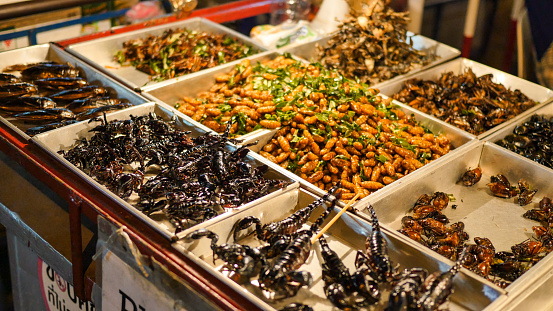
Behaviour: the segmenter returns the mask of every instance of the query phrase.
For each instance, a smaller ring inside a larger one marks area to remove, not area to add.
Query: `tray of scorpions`
[[[186,20],[143,29],[106,37],[72,45],[68,47],[68,51],[91,64],[99,70],[113,77],[129,87],[138,91],[147,86],[156,84],[161,81],[170,80],[176,80],[185,75],[193,75],[225,63],[232,62],[241,58],[265,51],[265,48],[257,44],[247,37],[233,30],[203,18],[192,18]]]
[[[302,185],[320,196],[337,181],[342,180],[345,201],[352,198],[359,191],[364,198],[387,185],[399,182],[410,173],[444,157],[474,140],[474,136],[417,110],[400,104],[385,96],[377,95],[377,91],[345,78],[335,71],[324,70],[318,64],[311,64],[295,59],[293,55],[272,52],[244,59],[238,64],[223,65],[204,75],[186,78],[180,81],[146,88],[143,95],[151,100],[173,106],[202,125],[220,133],[226,130],[226,122],[233,122],[231,133],[249,142],[259,142],[249,148],[271,161],[268,165],[292,178],[300,178]],[[305,73],[307,78],[301,78]]]
[[[394,82],[384,85],[379,88],[382,93],[410,106],[438,118],[474,135],[481,139],[513,123],[519,115],[526,114],[550,102],[553,97],[553,91],[544,87],[479,63],[464,58],[460,58]]]
[[[233,215],[222,221],[191,232],[173,245],[176,249],[196,260],[211,273],[221,278],[238,293],[247,297],[263,310],[436,310],[440,309],[461,310],[479,310],[485,308],[504,295],[505,291],[492,283],[486,281],[462,266],[460,261],[452,262],[416,244],[404,241],[401,236],[380,222],[378,217],[382,212],[373,213],[371,218],[362,218],[350,213],[343,214],[319,239],[315,239],[317,233],[327,221],[336,215],[336,203],[340,195],[337,186],[321,198],[301,189],[296,191],[291,199],[279,205],[278,209],[267,206],[261,206]]]
[[[44,44],[0,53],[0,97],[1,101],[0,110],[0,120],[7,125],[22,138],[28,140],[30,136],[98,116],[105,112],[113,111],[148,102],[148,100],[101,73],[85,63],[52,44]]]
[[[88,122],[77,123],[32,137],[31,142],[36,143],[65,165],[136,216],[168,239],[175,239],[203,223],[219,222],[226,215],[248,209],[259,204],[276,204],[281,195],[298,188],[299,184],[280,173],[270,169],[252,155],[247,146],[237,146],[242,141],[196,128],[189,123],[188,118],[172,108],[153,103],[146,103],[92,119]]]

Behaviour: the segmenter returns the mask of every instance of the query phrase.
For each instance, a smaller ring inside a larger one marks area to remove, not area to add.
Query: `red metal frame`
[[[73,285],[79,298],[90,299],[93,281],[85,277],[81,223],[82,214],[96,223],[98,214],[116,225],[127,227],[126,231],[142,253],[157,260],[199,293],[223,310],[255,310],[260,309],[243,296],[239,294],[184,255],[175,251],[171,246],[171,242],[115,202],[108,196],[99,191],[36,145],[23,140],[20,135],[4,124],[0,123],[0,150],[15,161],[36,178],[69,203],[69,212],[71,239],[71,259],[73,271]],[[193,11],[189,17],[202,16],[219,23],[250,17],[269,12],[271,0],[242,0],[219,6]],[[177,21],[175,16],[169,16],[157,20],[63,41],[56,43],[62,47],[76,43],[151,26]]]

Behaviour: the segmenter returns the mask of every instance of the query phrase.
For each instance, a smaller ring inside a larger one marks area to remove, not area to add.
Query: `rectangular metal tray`
[[[439,58],[420,68],[411,71],[405,74],[397,76],[389,80],[381,82],[370,86],[374,88],[380,88],[380,86],[400,80],[406,77],[422,71],[455,58],[461,54],[459,50],[429,38],[419,35],[413,35],[413,33],[408,32],[412,37],[413,47],[420,51],[425,51],[434,52]],[[284,47],[279,50],[280,52],[293,54],[310,62],[317,62],[318,56],[317,44],[325,48],[331,36],[329,36],[317,40],[291,47]]]
[[[100,85],[108,89],[109,96],[121,99],[125,99],[135,106],[149,101],[142,96],[125,87],[116,81],[101,73],[100,73],[89,65],[69,54],[53,44],[43,44],[4,52],[0,53],[0,71],[6,67],[11,65],[49,61],[53,61],[63,63],[68,63],[79,69],[81,76],[87,80],[91,84],[96,85]],[[0,121],[8,126],[12,129],[24,140],[29,140],[31,137],[23,132],[32,126],[6,116],[7,117],[0,117]]]
[[[199,75],[189,75],[178,80],[169,80],[158,83],[158,84],[145,87],[142,93],[146,98],[156,102],[166,104],[173,107],[176,102],[182,100],[183,97],[195,97],[200,93],[209,90],[215,83],[215,79],[218,75],[230,72],[236,65],[236,63],[229,63],[204,71]],[[263,62],[271,60],[283,54],[274,51],[270,51],[247,57],[252,65],[258,62]],[[255,141],[250,137],[266,134],[266,133],[275,132],[267,129],[260,129],[239,137],[247,142]],[[189,118],[190,122],[196,126],[207,131],[212,130],[200,123]]]
[[[497,251],[510,251],[512,245],[520,243],[533,236],[532,227],[540,223],[522,217],[524,212],[535,207],[541,198],[553,194],[553,186],[551,182],[553,172],[536,163],[507,151],[496,145],[486,142],[478,142],[448,157],[447,161],[443,161],[419,173],[416,177],[409,180],[384,195],[377,192],[370,200],[380,218],[381,223],[394,230],[401,230],[401,217],[412,214],[408,211],[422,194],[430,194],[439,191],[454,195],[456,202],[450,202],[447,208],[442,211],[452,222],[463,221],[465,225],[465,230],[469,235],[469,243],[473,243],[473,237],[487,237],[492,241]],[[521,179],[528,181],[534,189],[539,189],[532,202],[525,206],[519,206],[513,198],[505,199],[493,196],[487,185],[492,175],[501,174],[506,176],[511,183],[515,185]],[[508,293],[514,295],[521,292],[553,268],[553,255],[549,254],[505,289]],[[482,179],[471,187],[467,187],[458,182],[463,172],[478,166],[482,168]],[[370,219],[367,209],[357,209],[360,216]],[[403,235],[402,239],[418,244]],[[457,204],[455,210],[450,206]]]
[[[518,89],[530,98],[538,103],[535,107],[529,108],[525,113],[536,109],[548,102],[553,98],[553,91],[537,84],[528,81],[493,68],[471,60],[463,58],[460,58],[432,68],[423,72],[418,73],[384,85],[379,87],[380,93],[391,96],[401,90],[404,84],[405,80],[415,78],[425,80],[436,80],[444,73],[451,71],[457,75],[461,74],[469,68],[478,76],[489,74],[493,74],[493,82],[500,83],[511,90]],[[481,139],[502,128],[513,122],[516,122],[517,116],[479,135],[478,138]]]
[[[160,215],[152,214],[152,217],[148,217],[131,204],[133,197],[131,196],[128,200],[124,200],[112,192],[79,169],[56,152],[60,150],[66,150],[72,147],[77,139],[90,138],[94,134],[88,131],[96,126],[96,123],[81,122],[81,123],[70,125],[63,128],[34,136],[30,141],[36,143],[67,167],[103,193],[111,197],[118,204],[129,211],[135,216],[160,232],[166,238],[171,239],[175,234],[175,228],[164,215]],[[116,120],[128,119],[130,115],[137,116],[147,115],[152,112],[166,120],[170,120],[176,117],[176,126],[183,130],[191,130],[191,136],[196,137],[204,133],[202,130],[197,129],[184,118],[182,114],[174,109],[169,108],[153,103],[146,104],[107,114],[107,121]],[[230,214],[245,210],[265,201],[273,201],[278,200],[279,195],[286,192],[293,191],[299,187],[298,183],[277,172],[270,170],[264,177],[290,181],[292,183],[285,188],[273,192],[263,197],[248,203],[232,211],[221,214],[201,224],[202,226],[211,223],[215,223]],[[262,164],[254,158],[248,155],[245,160],[254,167]],[[197,226],[193,226],[179,233],[177,237],[181,236],[190,230],[194,230]],[[229,150],[235,150],[236,146],[228,145]]]
[[[447,161],[451,154],[455,154],[469,145],[476,142],[475,136],[459,129],[436,118],[425,114],[415,109],[401,103],[397,101],[393,100],[393,104],[397,105],[407,115],[412,115],[423,125],[436,134],[441,133],[445,134],[451,141],[453,149],[447,154],[438,159],[431,162],[415,171],[375,192],[376,193],[386,193],[391,189],[396,187],[412,178],[416,178],[417,172],[423,171],[430,167],[434,166],[434,163],[439,163],[443,161]],[[270,161],[258,154],[253,155],[271,167],[296,180],[299,180],[302,187],[317,195],[322,196],[325,192],[313,184],[293,173],[281,167],[277,164]],[[258,144],[249,148],[258,153],[263,146],[271,140],[276,132],[276,130],[262,130],[264,131],[254,132],[246,137],[248,142],[258,141]],[[371,199],[374,193],[357,202],[355,206],[364,204]],[[388,98],[384,94],[378,94],[384,98]]]
[[[132,66],[122,66],[114,60],[114,56],[118,50],[121,50],[123,43],[129,40],[139,38],[144,38],[151,35],[160,35],[169,29],[185,28],[190,30],[203,31],[219,34],[226,34],[261,51],[266,51],[267,49],[251,40],[251,39],[231,29],[203,18],[198,17],[176,22],[175,22],[110,36],[68,46],[68,51],[89,63],[99,70],[111,76],[131,88],[137,90],[143,89],[146,85],[150,86],[158,84],[151,80],[149,75],[136,69]],[[186,75],[187,76],[200,74],[209,68],[198,72]],[[185,76],[169,79],[177,82]]]
[[[309,259],[299,270],[311,272],[314,280],[313,285],[308,289],[303,287],[295,297],[287,298],[277,302],[268,302],[257,287],[251,284],[242,286],[226,277],[220,270],[223,261],[217,260],[214,264],[208,238],[203,238],[192,242],[179,241],[173,245],[179,251],[189,256],[205,269],[222,280],[239,294],[244,296],[265,310],[271,310],[278,309],[292,302],[299,302],[310,305],[315,310],[333,310],[337,309],[326,299],[323,289],[324,283],[321,278],[320,252],[318,243],[314,244]],[[340,257],[351,272],[355,271],[354,262],[357,250],[364,250],[364,242],[372,229],[369,222],[349,213],[345,213],[325,234],[330,246]],[[491,283],[463,268],[454,280],[455,291],[446,305],[452,310],[479,310],[483,309],[495,300],[503,298],[505,292]],[[259,217],[263,223],[267,223],[285,218],[294,210],[304,207],[318,197],[300,189],[299,195],[290,193],[285,202],[280,203],[276,206],[269,204],[261,204],[247,211],[233,215],[218,223],[204,226],[219,235],[219,244],[226,243],[234,243],[231,232],[231,228],[237,220],[248,215]],[[415,244],[405,243],[397,237],[395,232],[390,232],[384,225],[383,232],[389,246],[389,254],[393,262],[399,264],[401,268],[423,267],[431,272],[438,271],[446,271],[452,263]],[[260,245],[258,240],[251,236],[239,241],[239,243],[254,246]],[[310,220],[313,221],[320,213],[320,208],[313,213]],[[328,217],[327,221],[336,215],[336,210]],[[384,308],[378,307],[374,310],[381,310]],[[253,280],[254,285],[258,282]]]

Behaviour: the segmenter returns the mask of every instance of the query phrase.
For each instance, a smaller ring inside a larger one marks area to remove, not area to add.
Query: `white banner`
[[[38,258],[38,273],[42,295],[47,311],[75,311],[79,310],[88,311],[94,311],[95,307],[91,302],[83,301],[76,296],[73,286],[66,281],[45,262]]]
[[[171,298],[151,283],[143,276],[112,253],[109,250],[102,259],[102,311],[153,311],[174,310],[174,303]]]

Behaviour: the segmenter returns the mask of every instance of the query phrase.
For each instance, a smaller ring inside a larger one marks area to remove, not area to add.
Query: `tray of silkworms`
[[[382,10],[371,10],[372,14],[347,17],[338,27],[337,31],[330,36],[311,42],[288,48],[282,48],[281,51],[293,54],[312,62],[320,62],[325,68],[336,69],[347,78],[356,79],[377,88],[380,84],[398,80],[404,76],[421,71],[454,58],[460,55],[460,51],[431,39],[420,35],[415,35],[406,30],[407,22],[405,12],[395,12],[382,0],[372,2],[382,6]]]
[[[266,202],[277,202],[281,194],[298,188],[298,183],[269,168],[250,156],[246,146],[236,146],[240,141],[210,132],[198,131],[179,111],[153,103],[148,103],[110,114],[92,120],[34,136],[31,141],[44,148],[69,168],[100,190],[113,198],[116,202],[153,227],[169,239],[184,234],[202,222],[216,222],[226,215]]]
[[[483,278],[505,289],[512,295],[518,294],[553,268],[553,258],[549,253],[553,248],[553,239],[549,217],[552,207],[551,198],[553,194],[553,172],[536,163],[507,151],[491,142],[479,142],[449,157],[448,161],[437,164],[397,187],[384,196],[376,194],[371,201],[383,224],[403,234],[405,239],[423,245],[449,259],[457,260],[466,248],[467,255],[463,265]],[[370,219],[370,209],[360,209],[357,214]]]
[[[196,261],[205,269],[222,280],[239,294],[245,296],[264,310],[385,310],[434,310],[446,308],[453,310],[481,310],[496,300],[504,298],[504,290],[461,267],[461,261],[453,262],[442,258],[418,245],[403,242],[400,235],[380,225],[376,214],[368,221],[349,213],[344,214],[317,240],[316,236],[322,226],[336,215],[335,204],[340,195],[336,186],[321,198],[301,189],[275,206],[260,206],[235,214],[220,222],[189,233],[173,246]]]
[[[180,76],[193,74],[200,71],[204,71],[222,64],[234,61],[267,50],[245,36],[233,30],[203,18],[194,18],[186,20],[175,22],[110,36],[68,46],[68,51],[74,54],[133,89],[139,90],[147,85],[154,85],[160,81],[174,79],[178,80]]]
[[[410,106],[432,115],[472,134],[481,139],[512,122],[519,115],[546,104],[553,96],[553,91],[544,87],[470,60],[459,58],[404,79],[379,87],[382,93]]]
[[[553,116],[553,107],[551,103],[518,118],[513,122],[485,138],[486,141],[492,142],[507,149],[527,158],[537,162],[553,170],[553,123],[551,119]]]
[[[90,66],[52,44],[44,44],[0,53],[0,112],[1,120],[5,123],[24,139],[28,140],[30,136],[76,122],[89,119],[105,112],[112,111],[148,102],[148,100],[125,87],[114,80],[98,72]]]
[[[336,72],[323,69],[318,64],[307,64],[288,55],[273,53],[251,59],[245,59],[240,64],[224,66],[210,73],[145,91],[144,96],[157,101],[173,105],[193,119],[218,132],[223,132],[229,122],[234,121],[230,131],[250,142],[258,141],[257,145],[250,147],[273,162],[272,167],[282,167],[301,177],[304,186],[319,194],[328,189],[339,180],[344,180],[344,199],[350,199],[358,192],[362,192],[362,198],[449,152],[473,140],[474,136],[409,107],[400,107],[389,98],[376,95],[377,91],[347,79]]]

